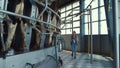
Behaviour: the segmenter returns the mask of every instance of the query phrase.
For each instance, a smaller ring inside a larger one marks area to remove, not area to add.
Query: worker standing
[[[76,59],[76,54],[78,43],[78,39],[75,31],[73,31],[71,37],[71,43],[72,55],[73,58]]]

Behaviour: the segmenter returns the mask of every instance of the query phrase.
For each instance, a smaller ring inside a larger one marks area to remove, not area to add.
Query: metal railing
[[[0,9],[0,13],[3,13],[11,15],[16,16],[30,20],[36,21],[37,22],[42,23],[53,26],[54,27],[59,29],[59,27],[57,27],[57,26],[50,23],[48,23],[39,19],[33,18],[19,14],[14,13],[9,11],[3,10]],[[36,2],[44,7],[45,7],[45,8],[42,13],[40,14],[41,16],[44,12],[44,11],[49,10],[55,14],[59,19],[61,22],[61,19],[59,15],[53,10],[49,7],[47,6],[48,4],[44,5],[46,4],[44,4],[36,0],[35,2]],[[47,4],[47,1],[47,0],[46,1]]]
[[[19,17],[30,20],[37,22],[40,24],[42,23],[56,28],[59,29],[61,29],[59,27],[55,25],[50,23],[50,21],[48,21],[46,22],[37,18],[34,18],[20,14],[19,14],[12,12],[6,10],[0,9],[0,13],[5,14],[11,15],[14,16]],[[48,0],[46,0],[46,3],[45,1],[46,4],[40,3],[42,2],[37,1],[37,3],[43,6],[44,7],[45,7],[40,15],[41,17],[45,11],[48,10],[56,15],[59,19],[61,22],[61,19],[59,15],[53,10],[49,7],[48,6]],[[31,28],[32,28],[39,32],[40,34],[41,32],[36,26],[35,28],[36,24],[34,27],[33,23],[27,22],[25,23],[30,23],[31,24]],[[0,35],[1,33],[1,37],[3,37],[3,33],[1,28],[0,33],[1,31]],[[5,52],[5,45],[3,45],[4,50]],[[1,39],[3,42],[4,42],[3,39],[5,38]],[[1,27],[3,27],[2,24]],[[37,5],[36,7],[38,7]],[[45,34],[47,34],[46,32]],[[36,2],[36,1],[35,0],[35,2]],[[49,12],[48,13],[49,15]],[[2,23],[2,22],[1,21],[1,23]],[[5,43],[3,43],[3,44],[4,44]]]

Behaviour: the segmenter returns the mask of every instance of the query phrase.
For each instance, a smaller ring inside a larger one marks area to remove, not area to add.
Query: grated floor
[[[71,53],[72,52],[68,51],[63,50],[63,51],[59,53],[61,57],[61,58],[63,61],[63,66],[60,68],[114,68],[113,65],[112,59],[109,57],[104,57],[100,55],[93,55],[93,62],[91,65],[90,60],[90,55],[86,53],[87,54],[83,53],[77,53],[77,55],[76,59],[73,59],[71,55]]]

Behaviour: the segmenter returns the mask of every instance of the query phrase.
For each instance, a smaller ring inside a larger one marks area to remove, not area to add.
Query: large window
[[[76,2],[67,6],[65,6],[65,7],[61,9],[61,17],[63,22],[64,23],[60,26],[63,27],[61,31],[61,34],[72,34],[72,27],[75,32],[76,30],[76,33],[80,33],[80,16],[76,14],[78,14],[80,9],[79,5],[79,1],[77,2]]]
[[[108,34],[107,27],[106,18],[105,13],[104,4],[103,0],[100,0],[100,6],[98,6],[98,0],[95,0],[91,3],[92,9],[91,8],[92,14],[92,34],[97,35],[100,30],[100,34]],[[88,23],[90,23],[90,17],[87,16],[89,15],[85,15],[85,35],[89,35],[88,34],[90,31],[90,26],[88,26]],[[92,0],[85,0],[85,7],[89,6],[88,5],[88,3],[89,5]],[[100,13],[98,13],[98,8],[100,8]],[[100,14],[100,19],[98,23],[98,18]],[[88,14],[88,12],[84,12],[87,14]],[[100,22],[100,25],[97,24]],[[88,29],[88,27],[89,27],[89,28]],[[100,28],[100,29],[99,30],[99,28]]]
[[[80,10],[79,2],[80,1],[76,2],[67,6],[64,6],[66,7],[60,9],[61,11],[61,16],[63,23],[61,26],[61,27],[64,26],[62,30],[61,29],[63,35],[64,34],[71,34],[72,32],[72,28],[78,33],[80,33],[80,15],[78,15],[78,14]],[[98,6],[98,0],[94,0],[92,3],[90,2],[93,0],[85,0],[85,8],[91,3],[92,9],[91,8],[92,14],[92,33],[95,35],[99,34],[100,31],[100,34],[108,34],[107,27],[106,18],[105,14],[104,1],[102,0],[100,0],[100,6]],[[85,13],[84,11],[85,16],[85,20],[84,24],[85,28],[85,35],[89,35],[88,34],[90,31],[90,26],[88,26],[88,23],[90,23],[90,16],[86,14],[88,14],[90,13],[86,11]],[[100,12],[98,12],[98,9],[100,9]]]

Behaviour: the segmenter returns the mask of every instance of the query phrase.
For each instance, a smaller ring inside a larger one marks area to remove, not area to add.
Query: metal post
[[[3,50],[4,52],[6,48],[5,46],[3,34],[4,33],[3,22],[4,14],[2,13],[0,13],[0,35],[2,44]],[[8,0],[0,0],[0,10],[6,10],[7,8],[7,6]]]
[[[90,38],[91,50],[90,62],[92,65],[93,59],[93,41],[92,28],[92,6],[90,4]]]
[[[84,25],[85,20],[85,16],[83,15],[81,15],[80,18],[80,39],[81,51],[84,51],[85,51],[84,42],[85,29],[85,23]],[[85,5],[85,1],[84,0],[80,0],[80,13],[84,11]],[[84,50],[82,50],[82,49],[83,49]]]
[[[72,33],[73,31],[73,3],[72,5]]]
[[[56,62],[58,65],[58,49],[57,38],[57,34],[54,35],[54,41],[55,39],[54,43],[55,47],[55,54],[57,62]]]
[[[59,19],[61,22],[61,17],[53,10],[49,7],[47,5],[47,9],[54,13]],[[35,2],[45,7],[45,4],[40,2],[39,0],[34,0]]]
[[[90,20],[90,11],[86,11],[88,12],[87,18],[88,16],[88,55],[90,52],[90,23],[89,25],[90,21],[89,18]]]
[[[66,16],[65,19],[65,35],[67,33],[66,30]],[[65,7],[65,17],[66,15],[66,5]]]
[[[114,5],[115,11],[114,15],[115,13],[115,44],[116,46],[115,51],[116,59],[115,57],[116,62],[115,65],[116,63],[116,68],[120,68],[120,60],[119,56],[120,58],[119,54],[120,50],[119,52],[119,44],[120,46],[119,42],[120,44],[119,39],[119,35],[120,33],[119,28],[120,30],[119,26],[120,28],[119,24],[120,26],[119,13],[119,9],[120,5],[117,4],[120,3],[120,2],[117,1],[119,0],[114,0],[114,3],[115,7]]]
[[[24,51],[29,51],[30,42],[31,42],[32,31],[32,27],[31,26],[27,26],[26,29],[26,38],[25,42],[26,46],[25,45]],[[34,5],[32,5],[31,18],[36,18],[37,7]],[[33,24],[33,27],[36,27],[36,21],[32,21],[31,19],[30,23]]]
[[[100,1],[102,0],[98,0],[98,35],[102,34],[101,33],[101,20],[100,22],[101,18],[101,14],[100,3],[101,5]]]
[[[100,4],[101,0],[98,0],[98,35],[99,45],[98,43],[100,50],[100,55],[102,50],[101,39],[101,35],[100,37],[101,31],[101,11],[100,6],[101,2]]]
[[[45,7],[43,11],[41,13],[38,18],[42,16],[43,14],[47,9],[48,4],[48,0],[45,0],[46,4],[45,2]]]
[[[0,33],[1,39],[3,50],[4,52],[5,50],[5,46],[3,34],[4,33],[3,24],[2,22],[4,21],[1,19],[0,20]]]

